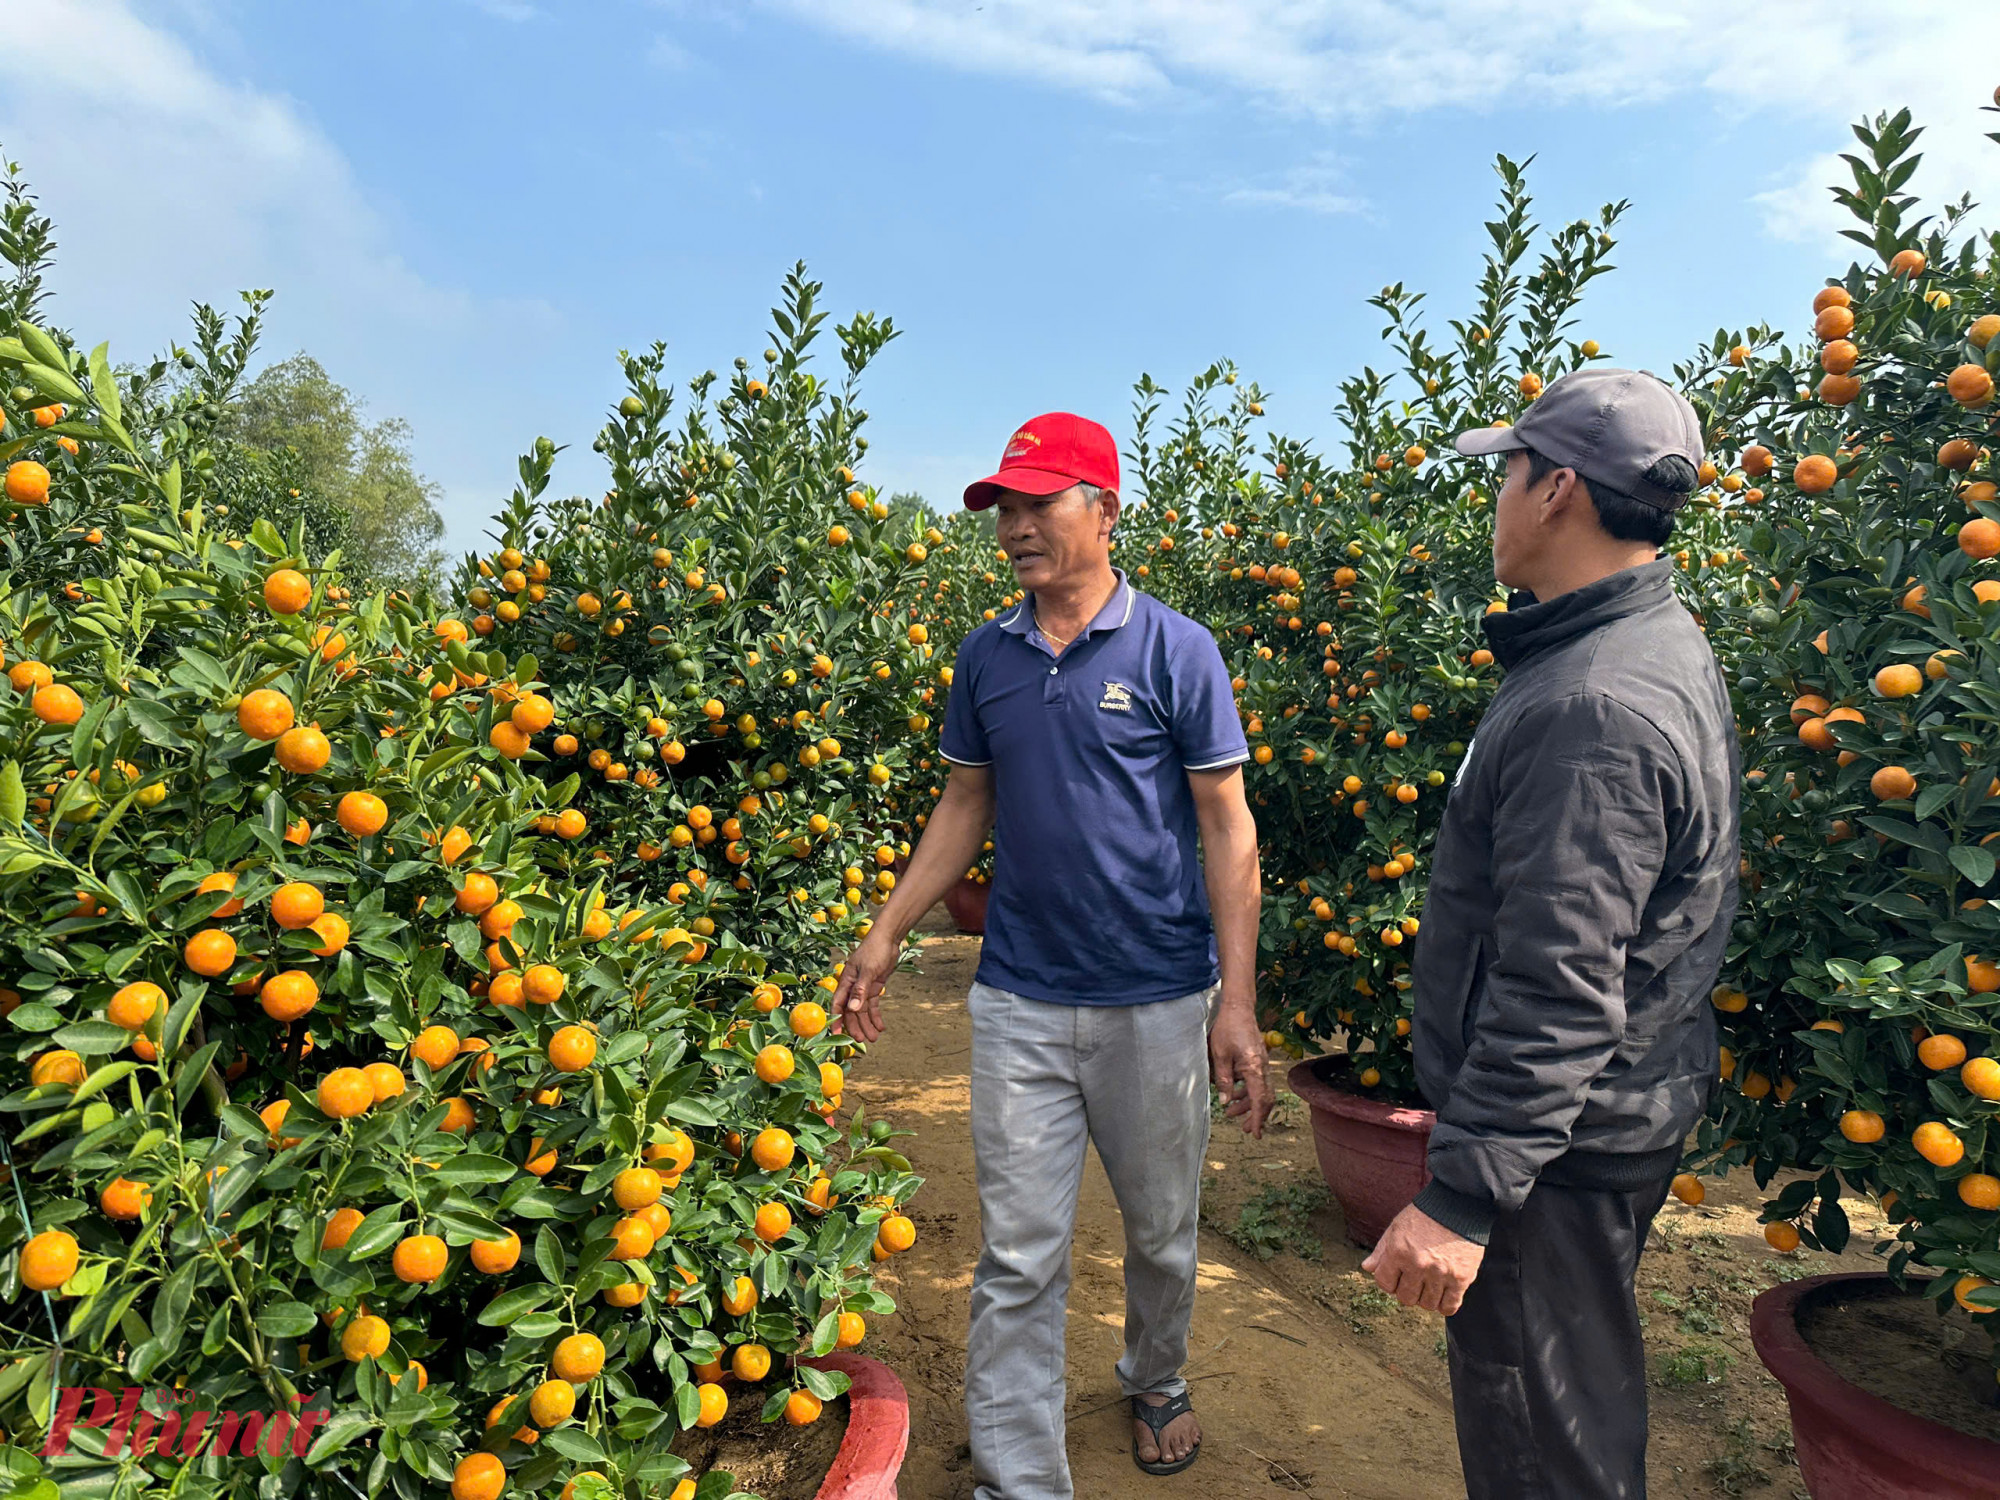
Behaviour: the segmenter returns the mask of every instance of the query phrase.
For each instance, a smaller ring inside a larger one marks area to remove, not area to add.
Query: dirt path
[[[1304,1494],[1328,1500],[1438,1500],[1462,1495],[1439,1317],[1400,1307],[1374,1289],[1320,1186],[1304,1108],[1288,1095],[1261,1143],[1218,1124],[1205,1185],[1200,1289],[1188,1373],[1206,1432],[1203,1459],[1183,1476],[1145,1477],[1129,1461],[1129,1429],[1112,1368],[1122,1346],[1122,1229],[1108,1182],[1093,1155],[1081,1189],[1069,1318],[1069,1447],[1077,1495],[1095,1500],[1154,1500],[1195,1492],[1219,1500]],[[885,1270],[902,1312],[871,1334],[868,1350],[895,1367],[911,1391],[912,1437],[901,1490],[908,1500],[969,1500],[972,1490],[961,1401],[967,1302],[980,1241],[967,1108],[970,1035],[963,1000],[978,958],[978,940],[951,936],[927,940],[922,973],[897,978],[885,1006],[890,1031],[852,1074],[848,1099],[918,1134],[903,1144],[926,1184],[912,1207],[920,1244]],[[1653,1363],[1651,1485],[1655,1496],[1804,1495],[1790,1453],[1782,1393],[1757,1362],[1746,1337],[1749,1300],[1777,1279],[1837,1268],[1828,1257],[1774,1257],[1761,1242],[1751,1185],[1740,1173],[1697,1210],[1669,1202],[1642,1267],[1639,1294]],[[1880,1217],[1869,1204],[1848,1203],[1862,1252],[1840,1257],[1839,1268],[1861,1268]]]

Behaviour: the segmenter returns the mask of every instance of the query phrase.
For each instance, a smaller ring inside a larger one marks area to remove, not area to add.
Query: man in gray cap
[[[1684,1139],[1717,1087],[1718,1039],[1710,999],[1737,909],[1739,751],[1727,686],[1703,633],[1676,597],[1663,545],[1696,482],[1703,443],[1695,413],[1680,395],[1647,373],[1590,368],[1557,380],[1516,423],[1461,434],[1459,452],[1505,455],[1506,477],[1495,507],[1494,573],[1514,594],[1483,626],[1505,676],[1457,773],[1437,843],[1413,974],[1415,1058],[1421,1087],[1438,1115],[1429,1148],[1430,1183],[1392,1223],[1364,1265],[1391,1295],[1445,1314],[1458,1437],[1470,1500],[1628,1500],[1645,1495],[1646,1401],[1643,1350],[1633,1288],[1638,1257],[1677,1167]]]

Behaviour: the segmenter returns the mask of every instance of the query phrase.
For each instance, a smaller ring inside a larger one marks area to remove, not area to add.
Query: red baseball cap
[[[1071,413],[1056,412],[1039,415],[1020,426],[1008,440],[998,472],[965,488],[964,505],[972,511],[991,507],[1006,489],[1033,495],[1052,495],[1081,482],[1114,491],[1118,488],[1118,451],[1111,433],[1102,425]]]

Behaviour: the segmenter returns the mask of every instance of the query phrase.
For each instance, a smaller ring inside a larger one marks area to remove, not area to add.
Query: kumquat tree
[[[721,927],[788,968],[817,969],[867,929],[867,910],[884,902],[909,851],[911,736],[922,733],[941,682],[930,639],[931,552],[945,537],[916,509],[900,514],[854,477],[867,443],[856,395],[858,375],[896,330],[864,313],[837,330],[846,378],[831,388],[807,368],[825,316],[801,267],[791,275],[758,376],[743,361],[711,407],[712,375],[695,380],[681,427],[669,429],[675,393],[661,382],[663,348],[623,360],[630,391],[594,444],[611,465],[612,487],[598,504],[572,498],[537,508],[555,450],[546,441],[521,463],[522,487],[501,519],[500,550],[467,566],[457,585],[474,635],[505,650],[531,650],[551,683],[553,718],[491,732],[500,752],[580,778],[579,806],[618,843],[579,843],[572,874],[601,870],[618,890],[671,904],[704,948]]]
[[[1903,189],[1919,161],[1909,112],[1858,126],[1852,186],[1836,194],[1858,221],[1848,232],[1871,256],[1800,297],[1813,338],[1748,360],[1755,399],[1733,425],[1729,448],[1742,499],[1735,538],[1755,572],[1704,602],[1734,684],[1745,749],[1743,911],[1716,1007],[1723,1013],[1725,1091],[1696,1158],[1704,1166],[1752,1165],[1761,1184],[1785,1166],[1806,1169],[1765,1210],[1771,1245],[1842,1249],[1850,1235],[1841,1186],[1878,1195],[1899,1231],[1890,1264],[1938,1269],[1933,1292],[1979,1310],[2000,1302],[2000,1042],[2000,913],[1988,904],[2000,831],[2000,753],[1991,734],[2000,681],[1994,379],[2000,352],[2000,238],[1968,232],[1966,201],[1926,215]]]
[[[848,1055],[811,983],[835,935],[788,897],[793,885],[843,889],[841,862],[893,847],[885,781],[819,742],[825,773],[753,814],[752,773],[704,735],[687,759],[751,832],[718,834],[667,777],[644,806],[588,789],[550,736],[559,716],[633,729],[628,670],[511,624],[493,644],[402,596],[350,594],[341,560],[260,518],[243,528],[205,435],[249,355],[257,303],[228,338],[203,338],[193,377],[168,394],[38,325],[25,295],[0,333],[0,402],[9,556],[40,563],[0,577],[7,685],[0,689],[0,1144],[6,1185],[0,1205],[0,1426],[66,1441],[46,1471],[64,1495],[434,1495],[696,1493],[673,1437],[724,1420],[736,1391],[767,1419],[810,1424],[848,1378],[799,1361],[859,1343],[891,1302],[871,1287],[870,1265],[914,1242],[899,1205],[916,1186],[883,1121],[835,1120]],[[811,560],[753,558],[747,532],[716,526],[716,541],[633,500],[598,524],[665,529],[689,562],[769,609],[803,680],[796,711],[870,743],[921,699],[920,635],[880,613],[922,549],[868,514],[843,613],[800,625],[822,596],[758,594]],[[756,653],[677,572],[670,626],[716,665],[663,676],[711,695]],[[242,1459],[180,1456],[200,1417],[252,1408],[297,1419],[298,1441]],[[105,1454],[106,1412],[62,1405],[60,1391],[139,1385],[160,1390],[153,1447]],[[786,483],[797,425],[745,420],[701,461]],[[719,856],[713,903],[624,862],[652,832],[690,862],[668,826]],[[615,622],[617,549],[586,532],[553,553],[557,596],[573,612],[572,583],[604,587]],[[694,736],[705,704],[676,692],[647,705]],[[811,408],[811,380],[784,366],[780,399]],[[741,703],[776,713],[778,666]],[[523,469],[531,488],[553,450],[543,444]],[[859,318],[856,351],[889,336]]]

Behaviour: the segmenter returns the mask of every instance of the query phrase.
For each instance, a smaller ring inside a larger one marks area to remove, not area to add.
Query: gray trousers
[[[1459,1312],[1446,1320],[1450,1376],[1463,1469],[1469,1500],[1642,1500],[1646,1493],[1647,1404],[1645,1354],[1633,1291],[1637,1266],[1652,1223],[1668,1192],[1666,1177],[1637,1191],[1563,1186],[1544,1179],[1533,1187],[1521,1208],[1496,1219],[1487,1253]]]
[[[1114,1371],[1125,1394],[1180,1393],[1196,1286],[1199,1178],[1210,1133],[1207,1042],[1219,986],[1161,1003],[1116,1007],[1052,1005],[975,983],[971,990],[971,1109],[983,1247],[973,1278],[965,1392],[976,1500],[1069,1500],[1073,1493],[1065,1449],[1065,1326],[1073,1231],[1087,1140],[1094,1144],[1113,1188],[1125,1227],[1126,1348]]]

